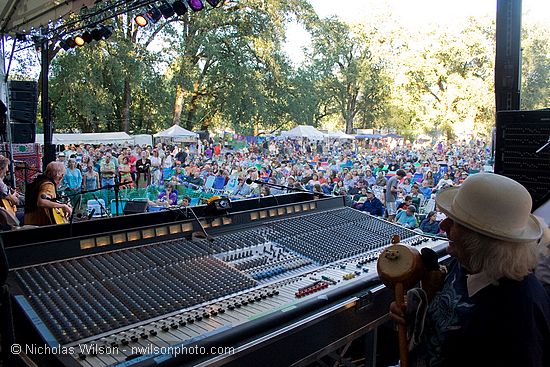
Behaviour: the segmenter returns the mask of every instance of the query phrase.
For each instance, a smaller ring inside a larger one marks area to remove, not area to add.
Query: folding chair
[[[207,179],[204,186],[204,191],[208,191],[212,190],[216,176],[212,176],[212,175],[207,178]]]
[[[219,193],[223,192],[225,185],[225,177],[221,176],[216,176],[213,185],[213,190],[218,193]]]
[[[238,181],[237,177],[233,177],[232,175],[229,180],[224,189],[224,193],[227,194],[231,194],[237,186],[238,185]]]

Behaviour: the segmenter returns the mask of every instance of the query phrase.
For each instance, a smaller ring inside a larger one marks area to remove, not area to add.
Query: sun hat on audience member
[[[517,182],[504,176],[490,173],[477,173],[466,178],[461,186],[448,188],[440,191],[436,198],[436,204],[442,212],[454,221],[474,231],[490,237],[511,242],[525,242],[539,240],[543,234],[543,228],[539,220],[531,214],[532,200],[530,195],[526,188]]]

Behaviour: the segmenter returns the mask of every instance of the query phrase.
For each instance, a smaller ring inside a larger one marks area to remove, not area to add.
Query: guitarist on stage
[[[20,223],[16,216],[17,208],[18,203],[19,205],[20,195],[17,191],[11,189],[4,181],[6,175],[9,167],[10,162],[9,159],[1,155],[0,156],[0,206],[4,208],[11,218],[13,218],[13,222],[17,225]]]
[[[72,210],[71,206],[57,201],[57,188],[62,181],[66,171],[65,165],[61,162],[49,162],[43,175],[39,175],[27,188],[25,204],[25,210],[24,225],[35,225],[39,226],[69,222],[65,219],[70,217]]]
[[[0,156],[0,195],[2,199],[7,199],[12,206],[16,206],[19,202],[19,193],[15,191],[11,191],[8,185],[5,184],[4,180],[10,163],[9,159],[1,155]]]

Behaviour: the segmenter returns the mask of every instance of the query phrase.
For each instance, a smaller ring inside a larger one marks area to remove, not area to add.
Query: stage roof
[[[31,29],[36,29],[53,21],[63,18],[73,13],[79,13],[81,8],[93,6],[96,2],[95,0],[0,0],[0,32],[12,35],[18,33],[27,34]]]

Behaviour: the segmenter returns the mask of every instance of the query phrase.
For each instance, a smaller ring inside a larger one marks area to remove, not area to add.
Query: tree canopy
[[[443,28],[430,27],[412,33],[398,26],[387,27],[389,19],[381,18],[371,24],[349,24],[337,18],[319,18],[307,0],[241,0],[225,2],[221,7],[199,12],[192,12],[140,28],[134,22],[135,13],[118,16],[109,22],[114,30],[112,38],[64,51],[54,42],[50,51],[50,95],[56,132],[75,131],[87,132],[118,131],[151,133],[177,123],[191,130],[231,129],[243,134],[253,134],[260,130],[276,130],[300,124],[341,127],[349,134],[358,128],[392,129],[408,136],[421,133],[451,137],[458,133],[487,135],[494,123],[494,19],[470,19],[458,34]],[[550,49],[548,28],[524,26],[522,41],[523,54],[522,109],[546,108],[550,89]],[[288,22],[297,22],[312,35],[303,62],[295,66],[284,50]],[[18,68],[28,68],[36,61],[22,58]]]

